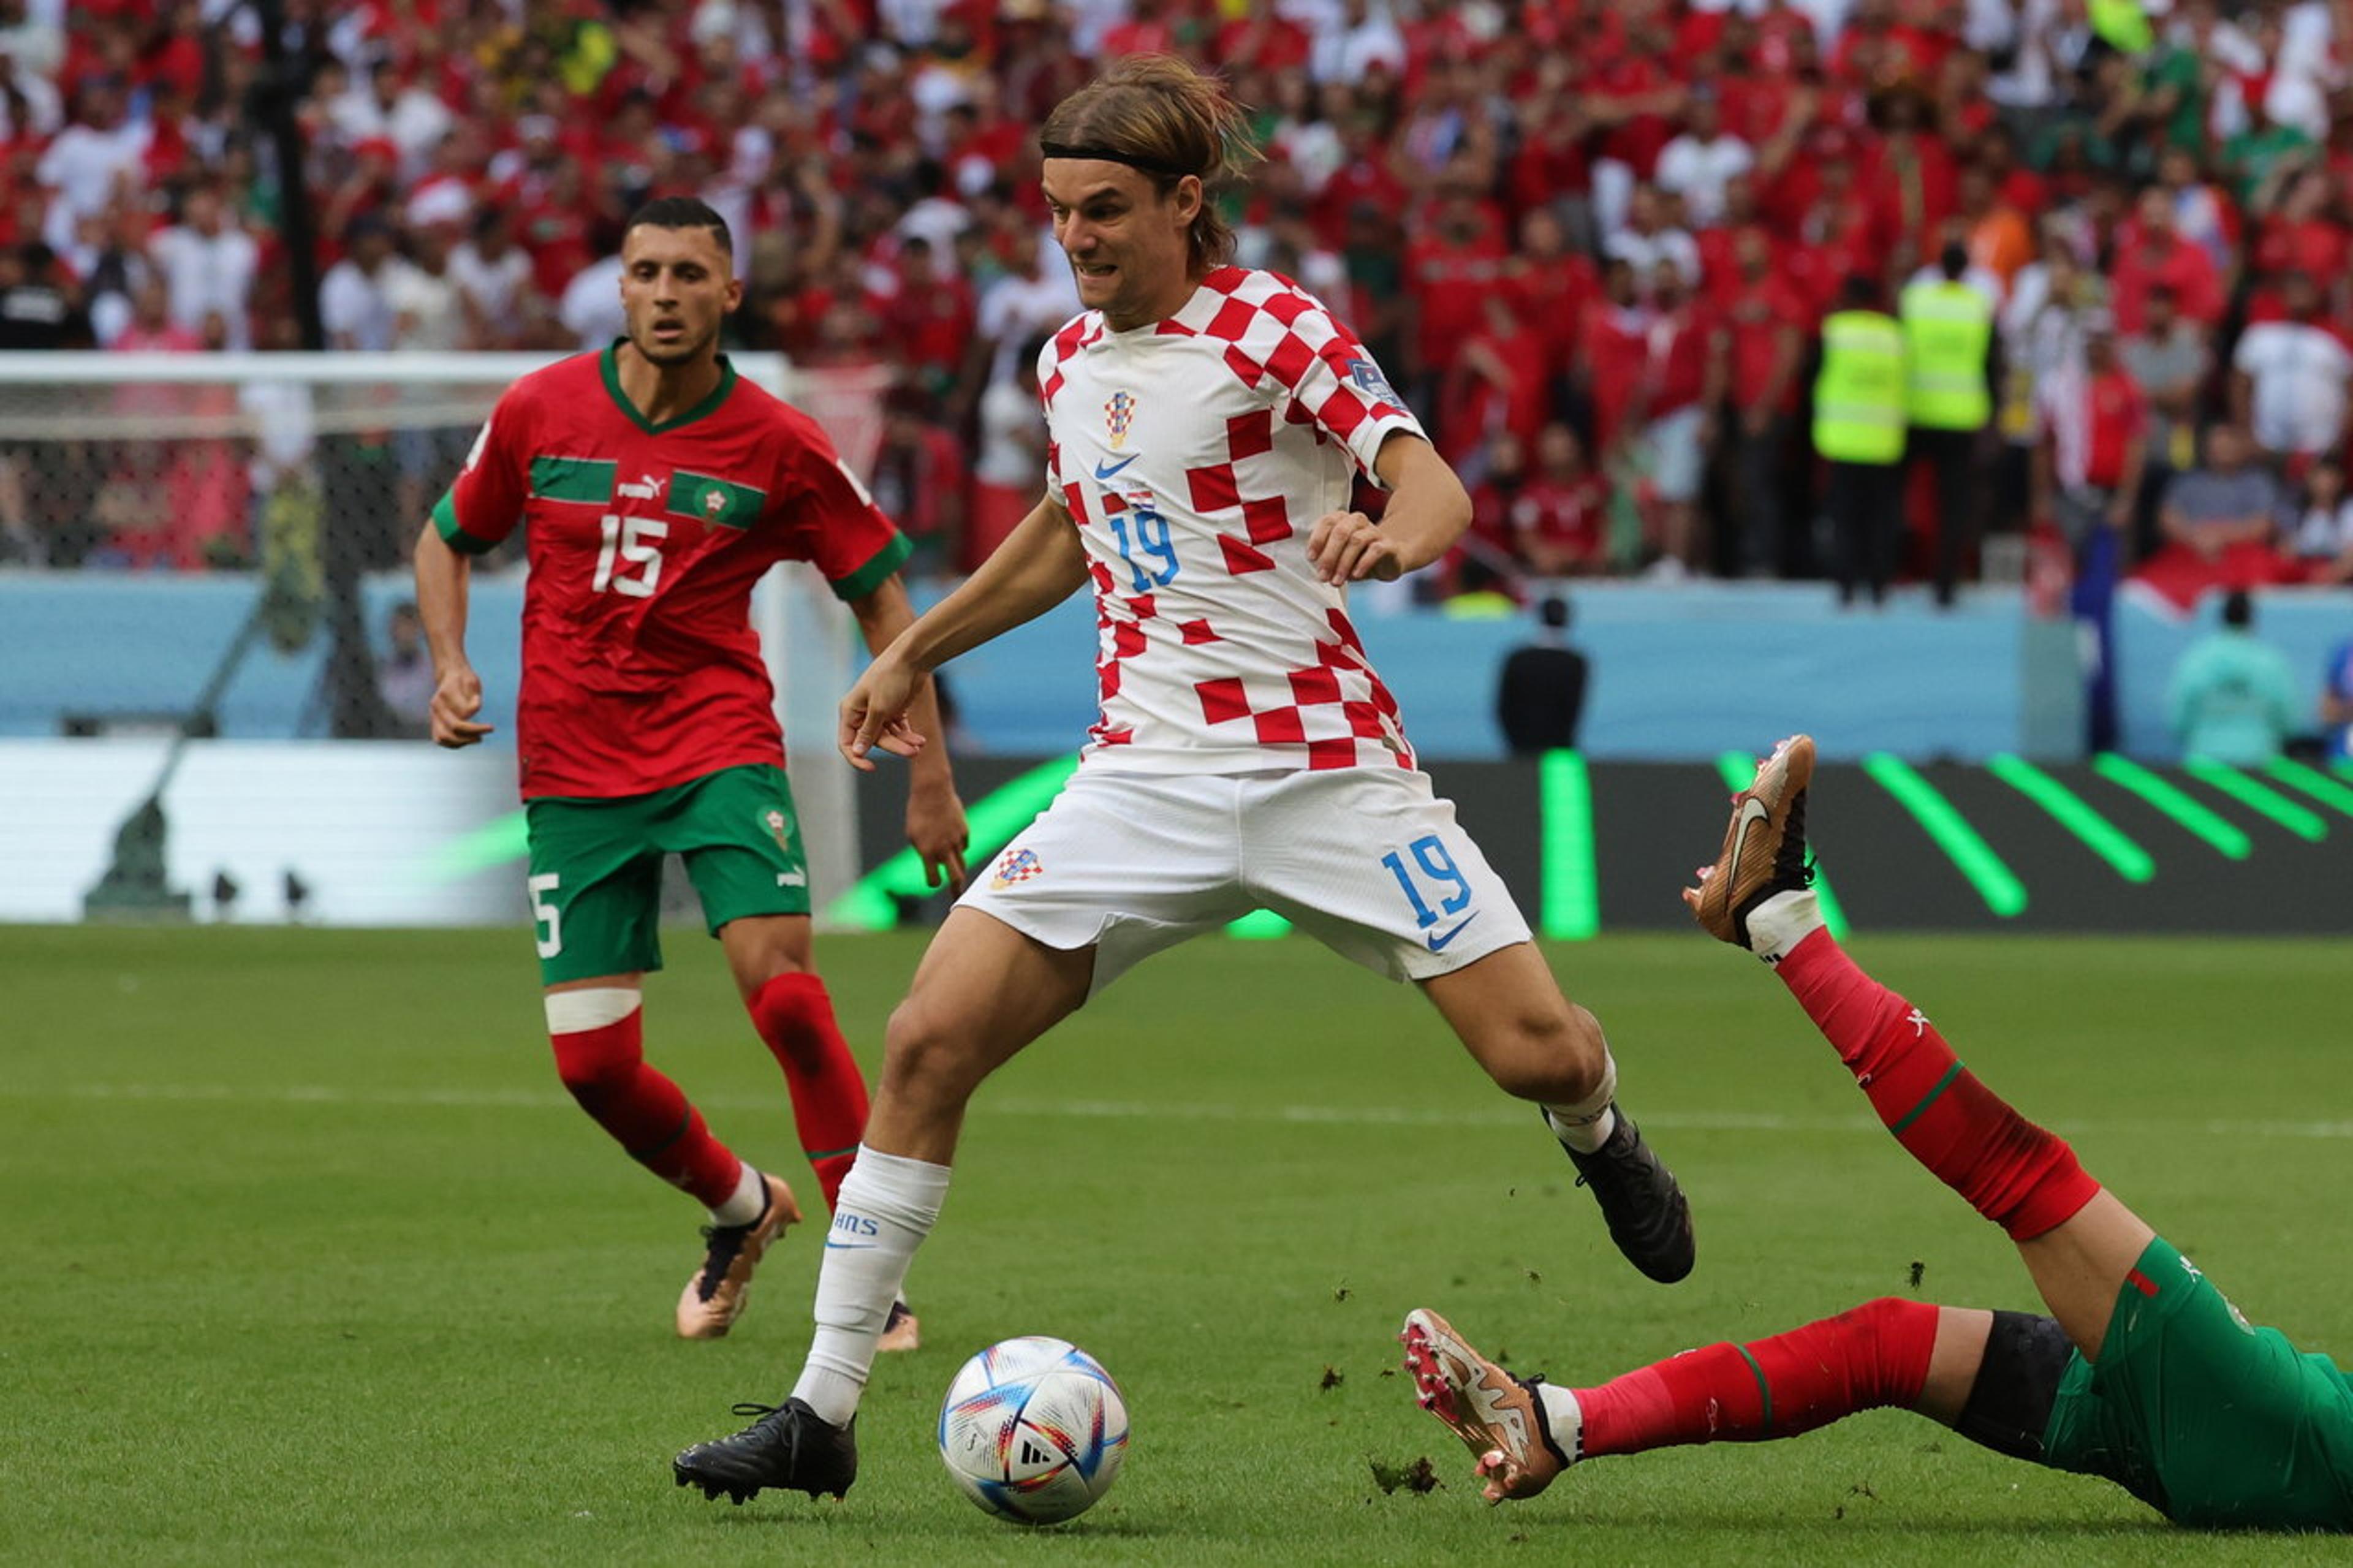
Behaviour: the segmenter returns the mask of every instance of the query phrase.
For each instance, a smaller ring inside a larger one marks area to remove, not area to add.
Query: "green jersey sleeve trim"
[[[479,537],[465,531],[457,517],[451,494],[446,493],[433,507],[430,516],[439,536],[454,550],[465,554],[482,554],[495,548],[498,542]]]
[[[830,582],[831,590],[839,600],[848,601],[862,598],[877,590],[913,553],[913,545],[904,535],[894,531],[890,542],[865,563],[849,575]]]

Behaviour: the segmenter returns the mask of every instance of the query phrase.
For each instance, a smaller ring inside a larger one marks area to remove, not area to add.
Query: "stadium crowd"
[[[1035,121],[1105,58],[1169,49],[1216,63],[1252,106],[1267,162],[1232,205],[1245,262],[1293,275],[1354,321],[1474,489],[1478,521],[1449,578],[1482,586],[1591,574],[1813,575],[1829,568],[1810,402],[1825,316],[1874,296],[1892,315],[1909,281],[1941,266],[1991,306],[1989,412],[1964,443],[1975,472],[2000,475],[1976,523],[2064,560],[2101,530],[2162,590],[2353,577],[2344,449],[2353,357],[2353,0],[2179,0],[2145,11],[2130,0],[284,0],[286,60],[269,64],[255,5],[218,0],[0,0],[0,346],[190,351],[299,346],[282,171],[258,111],[277,92],[294,102],[319,234],[319,310],[330,346],[364,350],[573,349],[618,332],[617,238],[628,212],[652,195],[697,194],[730,218],[747,292],[735,339],[809,363],[893,366],[873,488],[936,567],[969,566],[1036,491],[1042,440],[1027,369],[1037,340],[1077,310],[1036,188]],[[195,544],[145,552],[107,534],[106,509],[45,521],[23,446],[0,474],[0,556],[57,563],[248,559],[252,533],[233,494]],[[1905,548],[1923,575],[1936,554],[1939,489],[1925,467],[1904,491]],[[396,465],[415,513],[463,451],[444,442]]]

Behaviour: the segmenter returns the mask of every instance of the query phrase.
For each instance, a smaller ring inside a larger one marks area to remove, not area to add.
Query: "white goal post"
[[[375,599],[403,574],[399,541],[418,528],[500,394],[518,377],[564,356],[509,353],[121,353],[92,351],[0,354],[0,568],[14,577],[92,579],[111,567],[192,569],[214,584],[242,572],[259,592],[293,518],[314,542],[340,530],[375,531],[364,560]],[[849,888],[860,871],[853,773],[833,750],[835,704],[862,661],[852,619],[810,568],[787,565],[762,581],[752,602],[787,738],[818,909]],[[887,366],[797,367],[773,353],[731,355],[738,373],[817,418],[857,473],[869,474],[881,438]],[[91,662],[90,690],[60,696],[58,733],[72,733],[69,709],[109,707],[104,659]],[[305,732],[303,715],[290,711],[246,732],[277,740]],[[315,587],[322,571],[315,542],[307,566]],[[515,552],[489,569],[520,573]]]

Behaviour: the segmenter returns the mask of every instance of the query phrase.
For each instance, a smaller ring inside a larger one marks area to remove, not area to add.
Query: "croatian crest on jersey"
[[[1033,850],[1024,847],[1008,850],[1000,858],[991,882],[992,890],[998,890],[1042,876],[1044,867]]]
[[[1122,448],[1131,427],[1136,399],[1124,389],[1114,393],[1103,406],[1111,447],[1114,451]]]

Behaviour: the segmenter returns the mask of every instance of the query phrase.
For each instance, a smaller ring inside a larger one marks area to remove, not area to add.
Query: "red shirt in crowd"
[[[1547,375],[1565,374],[1574,358],[1579,325],[1588,303],[1601,295],[1600,273],[1591,259],[1579,252],[1545,258],[1516,255],[1503,263],[1497,286],[1514,320],[1544,346]]]
[[[1740,283],[1721,312],[1728,338],[1730,391],[1735,405],[1745,412],[1756,408],[1770,387],[1788,336],[1802,341],[1814,321],[1811,305],[1793,284],[1775,271],[1752,283]],[[1799,376],[1793,358],[1786,384],[1771,411],[1780,413],[1792,412],[1798,404]]]
[[[1648,358],[1648,312],[1638,308],[1620,307],[1605,298],[1593,301],[1587,310],[1579,333],[1577,362],[1588,377],[1588,395],[1592,410],[1595,450],[1606,453],[1614,443],[1637,393],[1641,390],[1642,372]]]
[[[1566,556],[1579,563],[1598,563],[1603,551],[1607,524],[1607,488],[1599,476],[1587,473],[1567,480],[1540,472],[1523,486],[1511,502],[1508,518],[1520,552],[1530,556]]]
[[[1440,232],[1424,232],[1409,242],[1405,271],[1407,285],[1419,310],[1418,352],[1423,370],[1441,369],[1452,362],[1457,347],[1483,325],[1485,292],[1500,276],[1505,249],[1492,227],[1485,227],[1467,239],[1456,239]]]
[[[2348,233],[2338,226],[2320,217],[2296,221],[2275,217],[2265,221],[2254,251],[2253,261],[2256,271],[2272,274],[2305,272],[2325,287],[2343,274],[2348,257]]]
[[[1714,344],[1715,327],[1704,307],[1694,300],[1686,300],[1672,310],[1654,313],[1644,334],[1645,363],[1644,416],[1655,420],[1701,403],[1706,389],[1707,369]]]
[[[2211,328],[2220,321],[2225,302],[2212,259],[2203,248],[2171,236],[2155,243],[2140,236],[2137,224],[2120,231],[2110,272],[2111,307],[2118,331],[2128,337],[2141,331],[2149,289],[2160,283],[2170,287],[2183,316]]]
[[[2133,440],[2146,428],[2147,401],[2137,381],[2120,365],[2087,376],[2084,391],[2086,405],[2084,483],[2105,489],[2116,489],[2126,480],[2126,461]]]

